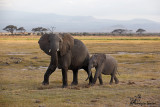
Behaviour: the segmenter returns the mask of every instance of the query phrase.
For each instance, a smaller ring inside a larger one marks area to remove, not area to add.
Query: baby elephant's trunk
[[[86,80],[86,81],[90,78],[91,74],[91,67],[89,65],[88,72],[88,76]]]

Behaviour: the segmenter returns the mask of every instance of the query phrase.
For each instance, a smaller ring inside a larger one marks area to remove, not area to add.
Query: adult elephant
[[[72,81],[71,85],[77,85],[78,83],[78,71],[79,69],[83,69],[88,73],[89,55],[88,49],[86,47],[80,40],[76,39],[75,39],[69,34],[55,34],[51,33],[53,34],[43,34],[38,42],[41,49],[47,54],[51,56],[51,59],[50,64],[45,74],[44,75],[44,80],[41,84],[45,85],[49,84],[49,76],[54,72],[57,67],[60,69],[62,69],[62,72],[63,88],[67,86],[68,85],[67,80],[67,72],[68,70],[72,70],[73,72],[73,83]],[[89,79],[89,83],[92,83],[92,75]]]

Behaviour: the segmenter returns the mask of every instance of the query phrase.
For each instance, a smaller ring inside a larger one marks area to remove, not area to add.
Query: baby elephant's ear
[[[62,56],[66,54],[67,52],[68,54],[68,51],[72,49],[74,45],[74,38],[69,34],[60,34],[59,36],[60,38],[62,43],[60,44],[63,45],[59,47],[61,47],[60,50],[60,55]]]
[[[50,55],[49,51],[50,47],[48,46],[50,46],[48,40],[49,42],[49,34],[46,34],[42,35],[38,42],[41,50],[43,50],[46,54]]]
[[[97,57],[97,61],[101,66],[102,64],[102,62],[103,64],[106,59],[106,55],[102,54],[100,54],[95,57]]]

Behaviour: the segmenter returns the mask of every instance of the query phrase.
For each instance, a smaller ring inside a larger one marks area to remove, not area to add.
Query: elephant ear
[[[43,35],[42,35],[38,42],[41,49],[42,50],[48,55],[50,55],[49,48],[50,50],[49,45],[49,34],[45,34]]]
[[[103,65],[102,64],[106,59],[106,55],[104,54],[100,54],[102,53],[96,55],[96,57],[97,61],[99,65]]]
[[[60,50],[60,55],[62,56],[66,54],[67,52],[68,54],[68,51],[72,49],[74,45],[74,38],[69,34],[65,34],[67,33],[63,34],[60,34],[59,36],[62,40],[62,42]]]

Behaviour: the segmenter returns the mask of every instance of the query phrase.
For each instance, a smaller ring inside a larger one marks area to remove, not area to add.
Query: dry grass
[[[112,107],[118,106],[122,107],[129,106],[130,98],[141,94],[142,97],[141,102],[143,103],[148,101],[157,103],[153,106],[160,106],[160,66],[160,44],[159,37],[93,37],[74,37],[82,40],[86,45],[91,53],[103,53],[110,54],[115,57],[118,61],[120,77],[118,74],[117,76],[120,81],[119,85],[109,85],[110,76],[103,76],[104,85],[100,86],[97,80],[96,86],[88,86],[88,81],[86,82],[87,75],[85,71],[81,70],[80,69],[78,78],[79,82],[79,86],[69,86],[65,89],[61,88],[62,82],[62,78],[61,71],[57,70],[52,74],[50,78],[50,82],[49,86],[42,86],[41,83],[43,79],[43,76],[46,70],[50,60],[50,57],[44,54],[39,48],[37,41],[40,38],[37,36],[27,37],[25,36],[21,37],[17,36],[13,37],[8,37],[4,36],[0,38],[0,99],[0,107],[21,107],[25,106],[32,107],[30,106],[49,107],[63,106],[66,107],[77,107],[81,106],[88,107],[98,107],[107,106]],[[72,81],[72,71],[68,71],[68,83],[70,84]]]

